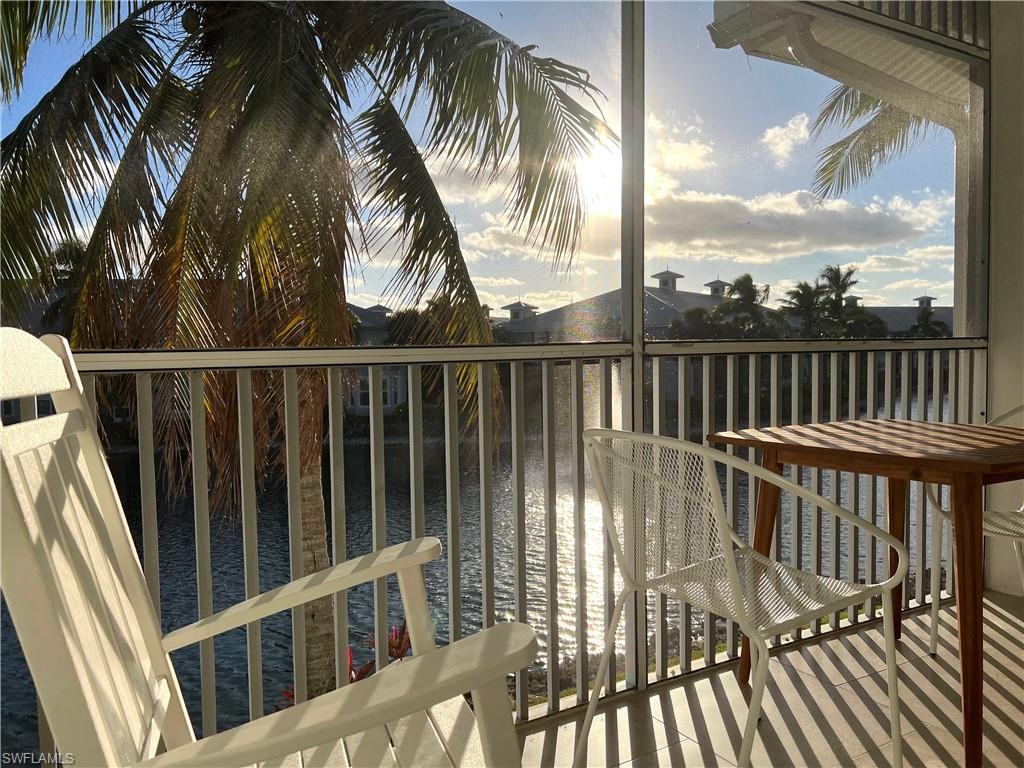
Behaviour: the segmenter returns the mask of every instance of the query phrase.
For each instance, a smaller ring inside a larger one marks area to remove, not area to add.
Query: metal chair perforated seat
[[[656,591],[735,622],[750,639],[753,669],[750,705],[739,753],[739,765],[749,765],[768,669],[768,638],[884,593],[883,624],[886,643],[894,766],[902,765],[902,753],[893,618],[888,609],[891,590],[904,579],[908,565],[907,549],[895,537],[830,501],[770,471],[714,449],[670,438],[604,429],[584,431],[587,454],[603,509],[604,523],[623,582],[605,637],[605,648],[576,747],[573,766],[581,766],[586,756],[587,738],[614,647],[615,632],[628,595]],[[753,551],[728,523],[716,467],[725,464],[760,481],[775,484],[809,507],[840,518],[886,544],[897,560],[891,576],[883,582],[864,584],[826,577],[784,565]]]
[[[870,586],[815,575],[768,558],[750,548],[740,548],[734,554],[744,609],[752,626],[766,635],[779,634],[805,624],[809,615],[824,615],[865,601],[868,596],[878,593]],[[740,611],[734,601],[723,556],[707,561],[708,571],[718,572],[711,580],[692,578],[691,569],[684,569],[649,580],[646,587],[718,615],[734,615]]]

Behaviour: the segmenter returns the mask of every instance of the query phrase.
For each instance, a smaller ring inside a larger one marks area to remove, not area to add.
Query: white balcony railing
[[[299,489],[297,368],[327,368],[329,389],[324,471],[331,554],[336,561],[423,532],[442,537],[446,561],[427,574],[439,640],[446,641],[500,620],[517,619],[534,625],[541,641],[540,659],[514,677],[514,698],[520,722],[586,702],[602,635],[617,589],[596,496],[590,488],[581,445],[584,427],[630,425],[630,345],[612,344],[521,347],[119,352],[86,352],[77,356],[89,392],[106,376],[133,375],[137,431],[128,452],[138,451],[138,492],[125,495],[149,585],[167,630],[214,611],[226,591],[236,600],[301,574],[301,503]],[[983,418],[986,351],[981,339],[861,342],[651,343],[644,358],[644,429],[695,440],[716,429],[878,416],[965,422]],[[185,696],[203,733],[265,713],[286,673],[297,702],[306,695],[305,616],[301,609],[280,622],[258,625],[175,659]],[[611,687],[639,686],[737,656],[738,628],[661,598],[628,610]],[[798,509],[784,495],[773,546],[776,557],[832,576],[879,579],[885,554],[817,511]],[[210,520],[204,398],[207,371],[232,371],[236,379],[241,489],[240,529]],[[186,379],[190,400],[192,494],[167,507],[159,497],[153,409],[154,382],[163,375]],[[398,592],[382,580],[370,592],[336,597],[333,625],[339,679],[348,675],[343,649],[355,639],[356,656],[387,664],[387,630],[401,620],[393,612]],[[284,398],[285,487],[275,496],[257,492],[253,419],[268,417],[252,408],[253,371],[270,371]],[[948,568],[951,552],[929,552],[931,516],[920,488],[911,488],[907,537],[913,563],[903,595],[908,607],[928,603],[929,568]],[[871,477],[787,467],[800,480],[876,523],[885,516],[884,484]],[[460,415],[455,383],[458,365],[475,365],[484,385],[497,375],[502,397],[480,396],[478,423]],[[722,472],[728,512],[740,532],[752,537],[747,503],[755,491],[744,477]],[[827,618],[776,642],[780,643],[874,618],[878,605],[870,603]],[[404,407],[389,414],[384,393],[404,386]],[[360,377],[368,383],[366,407],[349,392]],[[423,394],[427,379],[437,380],[436,407]]]

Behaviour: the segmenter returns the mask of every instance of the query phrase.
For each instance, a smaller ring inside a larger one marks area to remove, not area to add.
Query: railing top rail
[[[768,354],[772,353],[886,351],[955,349],[983,349],[988,346],[985,338],[937,338],[839,339],[801,340],[723,340],[701,341],[664,341],[650,342],[645,345],[645,354],[652,356],[667,356],[739,354]]]
[[[630,355],[630,345],[622,343],[582,343],[572,344],[466,346],[440,347],[375,347],[176,350],[108,350],[75,352],[75,358],[81,372],[88,373],[173,372],[188,370],[264,369],[273,368],[424,364],[514,361],[524,361],[544,359],[595,359],[624,357]]]

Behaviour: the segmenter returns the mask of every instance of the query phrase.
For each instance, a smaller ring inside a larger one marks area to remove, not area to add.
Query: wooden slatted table
[[[982,502],[984,485],[1024,479],[1024,429],[1011,427],[888,420],[858,420],[722,432],[708,435],[708,442],[762,450],[762,467],[780,473],[783,463],[887,477],[888,532],[903,541],[909,481],[951,485],[956,560],[955,565],[959,645],[960,649],[965,766],[981,765],[982,727],[982,589],[983,585]],[[753,547],[766,556],[769,552],[778,509],[779,487],[765,483],[759,485]],[[902,585],[892,590],[896,635],[899,639]],[[747,681],[750,667],[749,645],[745,637],[740,667],[740,680]]]

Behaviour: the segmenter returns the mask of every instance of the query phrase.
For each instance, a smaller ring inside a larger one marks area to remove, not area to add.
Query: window
[[[970,315],[985,281],[978,273],[979,234],[981,175],[982,64],[810,4],[734,3],[650,3],[646,10],[645,300],[648,338],[811,338],[979,335],[982,317]]]

